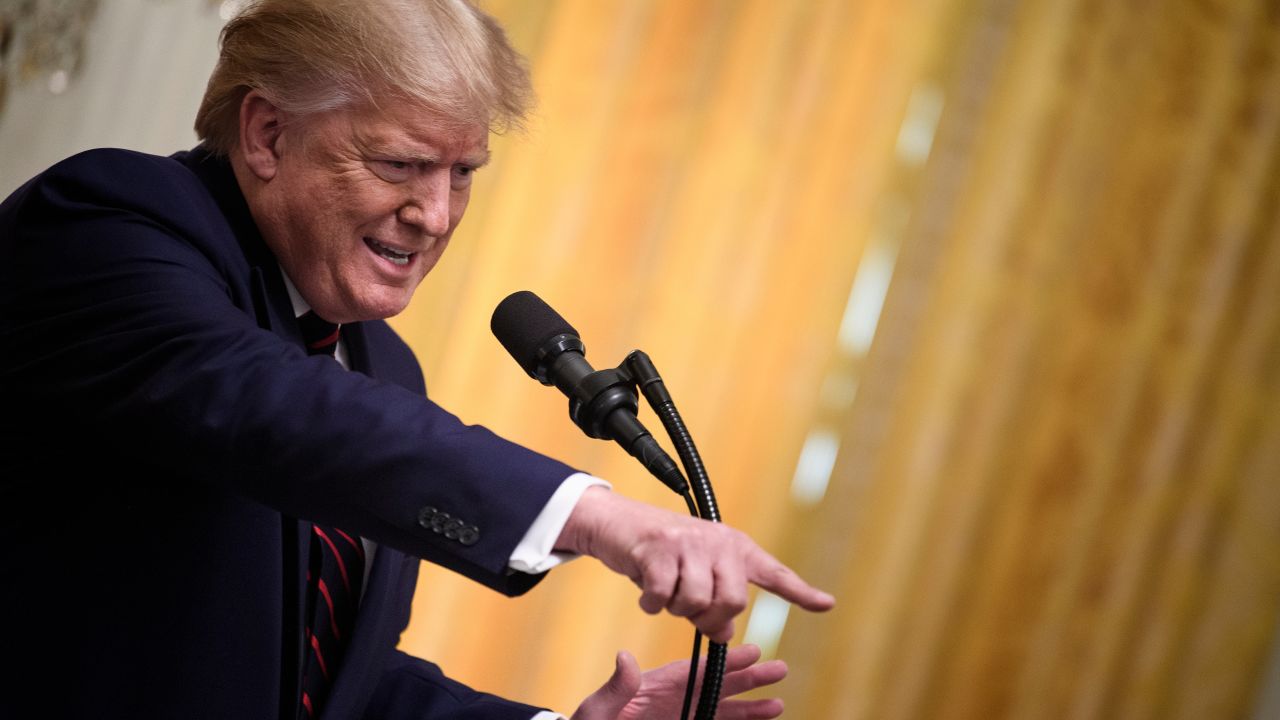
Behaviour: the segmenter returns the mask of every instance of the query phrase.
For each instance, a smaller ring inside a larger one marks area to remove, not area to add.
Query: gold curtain
[[[423,359],[432,396],[464,417],[613,481],[618,491],[681,511],[684,506],[611,445],[579,437],[558,394],[528,381],[487,332],[490,311],[511,290],[535,289],[580,329],[596,367],[615,365],[634,346],[647,350],[663,372],[707,461],[725,516],[840,599],[830,615],[785,614],[765,596],[753,606],[751,637],[792,665],[782,692],[792,718],[1234,718],[1251,711],[1280,610],[1280,149],[1280,10],[1274,2],[1055,0],[738,1],[496,0],[486,3],[531,62],[541,103],[527,133],[499,138],[453,246],[397,325]],[[643,615],[631,584],[587,560],[557,570],[526,598],[510,601],[426,565],[404,648],[483,688],[567,712],[608,675],[616,649],[631,648],[647,667],[686,655],[691,632],[681,620]]]

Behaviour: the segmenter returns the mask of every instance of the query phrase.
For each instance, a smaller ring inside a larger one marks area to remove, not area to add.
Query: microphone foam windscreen
[[[563,334],[579,335],[567,321],[535,294],[529,291],[518,291],[505,298],[496,308],[491,319],[491,331],[527,374],[535,377],[539,349],[550,338]]]

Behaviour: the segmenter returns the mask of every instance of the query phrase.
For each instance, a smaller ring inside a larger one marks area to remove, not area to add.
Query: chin
[[[379,279],[361,278],[344,278],[345,282],[338,282],[321,301],[312,304],[318,314],[335,322],[344,323],[384,319],[400,314],[408,306],[421,280],[413,282],[411,287],[382,284]],[[329,310],[333,315],[326,314],[324,310]]]
[[[401,298],[385,298],[371,299],[357,304],[352,314],[355,321],[366,321],[386,319],[399,314],[405,310],[412,296]]]

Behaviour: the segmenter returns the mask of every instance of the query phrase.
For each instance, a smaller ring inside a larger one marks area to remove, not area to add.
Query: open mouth
[[[403,266],[407,265],[415,253],[411,252],[401,252],[381,244],[369,237],[363,237],[364,241],[369,248],[376,254],[386,259],[390,262],[398,266]]]

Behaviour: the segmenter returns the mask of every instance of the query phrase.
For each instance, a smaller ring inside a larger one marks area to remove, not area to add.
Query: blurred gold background
[[[1274,3],[943,0],[857,2],[507,1],[487,3],[531,61],[541,102],[529,134],[504,139],[454,247],[398,325],[421,353],[433,396],[474,420],[615,481],[616,490],[679,510],[680,504],[610,445],[578,436],[558,394],[525,378],[486,331],[491,308],[511,290],[535,289],[580,329],[596,366],[615,365],[634,346],[649,351],[664,373],[704,454],[727,517],[840,598],[830,615],[786,614],[771,597],[756,603],[751,635],[793,668],[781,691],[791,718],[1227,718],[1248,716],[1260,691],[1280,605],[1280,156],[1280,7]],[[434,569],[424,573],[406,646],[483,687],[567,710],[607,676],[615,650],[629,647],[649,666],[686,655],[690,632],[680,621],[643,615],[632,585],[588,560],[557,571],[527,598],[512,603]]]
[[[1280,718],[1280,149],[1280,5],[1274,0],[554,0],[485,1],[530,61],[541,102],[528,132],[499,138],[449,253],[396,325],[420,354],[433,397],[462,416],[611,480],[618,491],[681,511],[684,506],[611,445],[580,436],[557,393],[528,380],[487,332],[492,307],[514,289],[534,289],[580,329],[596,367],[612,366],[638,346],[658,363],[704,455],[725,516],[840,600],[832,613],[812,617],[762,594],[739,623],[739,633],[792,666],[781,691],[793,719]],[[568,712],[609,674],[616,649],[629,648],[648,667],[687,655],[691,632],[683,621],[641,613],[633,586],[589,559],[560,568],[528,596],[514,602],[426,565],[404,646],[481,688]],[[79,146],[117,144],[166,153],[184,146],[221,22],[203,0],[103,3],[79,79],[54,100],[15,85],[0,120],[3,191]]]

